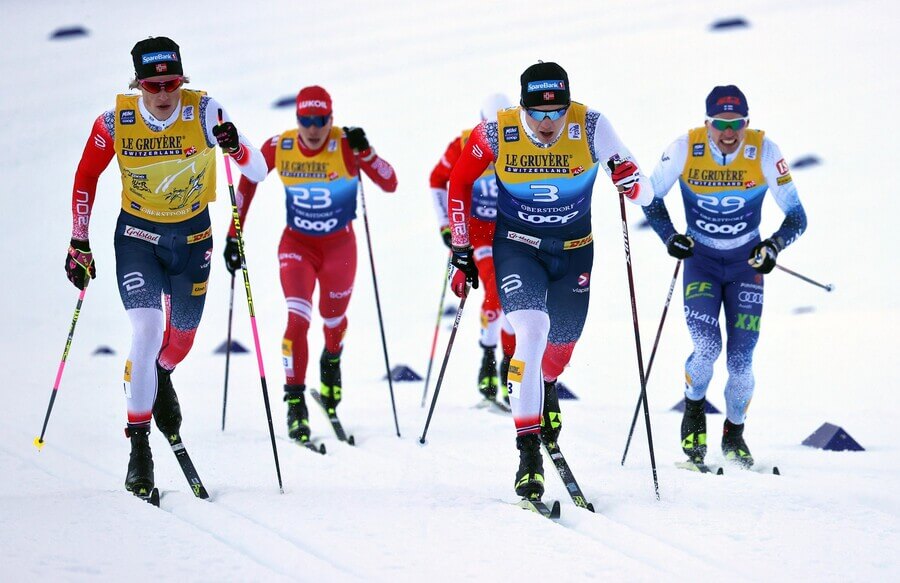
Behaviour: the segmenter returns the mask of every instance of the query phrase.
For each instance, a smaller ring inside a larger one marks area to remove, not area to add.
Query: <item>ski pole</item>
[[[649,361],[647,366],[647,370],[644,376],[645,383],[648,382],[663,327],[678,275],[682,261],[678,259],[676,266],[664,305],[660,322]],[[643,400],[639,396],[635,409],[622,459],[621,464],[624,465],[637,420],[639,411]]]
[[[834,288],[833,284],[822,284],[818,282],[800,274],[792,270],[782,266],[780,264],[776,264],[775,267],[806,282],[823,289],[828,292],[832,292]]]
[[[226,356],[222,414],[221,429],[224,432],[225,426],[229,375],[232,331],[233,311],[234,300],[235,282],[236,277],[234,273],[231,274],[231,282],[228,320],[227,335]]]
[[[372,276],[381,337],[388,382],[391,402],[397,438],[401,437],[397,415],[395,400],[392,382],[392,375],[389,360],[379,295],[373,251],[363,185],[361,168],[359,164],[359,159],[357,154],[356,158],[359,175],[359,192],[361,200],[363,216]]]
[[[248,306],[258,365],[266,414],[280,492],[284,493],[279,461],[275,439],[265,373],[261,352],[253,302],[240,222],[239,213],[235,195],[230,164],[230,155],[223,152],[227,180],[232,208],[232,219],[235,229]],[[219,124],[223,124],[223,112],[219,108],[218,113]]]
[[[619,192],[623,238],[632,313],[633,324],[641,390],[640,397],[643,405],[653,480],[656,497],[659,501],[658,478],[653,444],[645,379],[642,355],[634,283],[631,259],[624,195]]]
[[[445,274],[443,278],[443,285],[440,297],[439,308],[437,314],[430,355],[426,376],[421,404],[422,409],[425,406],[432,369],[435,355],[441,318],[443,314],[443,309],[444,301],[448,284],[448,279]]]
[[[58,390],[67,358],[72,342],[76,324],[78,319],[86,291],[88,278],[85,278],[85,286],[80,292],[70,327],[64,351],[61,359],[45,416],[40,436],[35,438],[33,443],[40,451],[44,444],[43,440],[50,416]]]
[[[448,342],[447,348],[442,362],[431,403],[422,435],[419,440],[420,444],[424,445],[426,442],[425,438],[430,424],[444,376],[446,368],[458,328],[463,311],[469,289],[466,285],[466,292],[460,300],[456,316]]]

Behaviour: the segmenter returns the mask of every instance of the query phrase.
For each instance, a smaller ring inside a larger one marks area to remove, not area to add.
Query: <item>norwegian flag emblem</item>
[[[161,73],[167,71],[167,65],[164,63],[159,63],[155,65],[156,72]]]
[[[555,93],[551,91],[547,91],[543,93],[543,100],[546,101],[553,101],[555,98]]]

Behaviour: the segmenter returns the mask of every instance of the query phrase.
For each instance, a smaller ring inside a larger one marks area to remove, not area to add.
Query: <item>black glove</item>
[[[358,154],[369,149],[370,146],[363,129],[359,127],[343,127],[348,144],[355,153]]]
[[[239,249],[239,240],[235,237],[227,237],[223,255],[225,260],[226,268],[233,276],[236,271],[241,269],[242,267],[241,259]]]
[[[89,243],[88,241],[77,240],[73,238],[70,243],[65,264],[65,268],[68,279],[81,291],[85,288],[89,280],[88,275],[92,278],[96,278],[96,269]]]
[[[781,247],[777,241],[772,239],[766,239],[755,246],[751,251],[748,263],[758,272],[764,274],[770,273],[775,267],[778,253]]]
[[[451,231],[448,225],[441,228],[440,232],[444,243],[447,248],[452,248],[451,237]]]
[[[452,254],[450,259],[451,269],[450,277],[451,283],[451,289],[456,296],[461,298],[465,296],[467,286],[477,289],[479,285],[478,269],[473,256],[473,249],[470,247],[463,248],[451,247]]]
[[[236,128],[232,122],[228,121],[213,127],[213,133],[219,146],[226,152],[230,154],[235,154],[240,150],[241,146],[239,139],[238,132]]]
[[[666,244],[669,255],[680,260],[691,257],[693,253],[694,240],[690,237],[686,235],[675,233],[667,239]]]

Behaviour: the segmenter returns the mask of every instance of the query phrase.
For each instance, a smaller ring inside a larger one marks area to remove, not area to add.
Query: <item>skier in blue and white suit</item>
[[[751,362],[759,333],[763,304],[764,276],[774,268],[777,256],[803,233],[808,222],[794,183],[778,146],[759,130],[748,130],[749,112],[745,95],[734,85],[715,87],[706,99],[706,125],[691,130],[668,146],[651,177],[655,199],[644,211],[653,229],[664,241],[671,256],[685,260],[683,282],[685,319],[695,347],[685,365],[685,412],[682,424],[682,448],[692,461],[702,464],[706,451],[705,397],[722,344],[719,316],[724,303],[728,379],[725,388],[727,411],[721,447],[726,458],[749,468],[754,462],[743,436],[746,413],[755,388]],[[786,216],[778,230],[762,242],[759,231],[762,202],[768,190]],[[676,232],[663,200],[676,181],[680,183],[687,223],[686,234]]]

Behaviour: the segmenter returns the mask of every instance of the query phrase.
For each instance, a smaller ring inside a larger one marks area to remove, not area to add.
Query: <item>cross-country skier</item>
[[[588,305],[593,255],[590,209],[593,185],[599,165],[608,173],[621,194],[640,205],[652,201],[651,185],[604,115],[570,99],[568,74],[558,64],[540,62],[527,68],[521,76],[521,106],[500,111],[497,122],[482,122],[473,131],[451,176],[448,207],[450,219],[452,251],[452,291],[461,298],[478,277],[469,228],[472,186],[493,161],[498,187],[498,213],[493,252],[501,305],[516,334],[516,350],[510,364],[508,383],[520,457],[515,486],[518,495],[539,500],[544,491],[540,439],[555,443],[561,428],[555,381],[567,365],[584,326]]]
[[[656,198],[643,211],[673,257],[684,260],[683,292],[685,319],[695,348],[685,363],[685,410],[681,428],[682,448],[693,463],[702,464],[707,450],[705,397],[722,344],[719,316],[724,304],[724,323],[727,337],[726,358],[728,377],[725,387],[727,411],[721,444],[724,457],[749,468],[754,460],[743,436],[747,410],[754,390],[752,366],[753,354],[759,335],[763,304],[764,276],[774,268],[777,256],[806,230],[807,218],[787,165],[778,146],[760,130],[748,130],[748,103],[738,86],[716,86],[706,98],[706,123],[677,138],[664,152],[651,177]],[[760,242],[761,206],[768,189],[785,215],[780,228],[768,238]],[[686,234],[676,232],[663,199],[677,180],[680,185],[687,223]]]
[[[481,330],[479,343],[483,351],[478,380],[479,391],[488,400],[496,400],[499,388],[507,403],[506,380],[510,360],[515,349],[515,338],[511,327],[502,315],[495,277],[492,249],[497,212],[497,181],[492,163],[476,181],[472,189],[472,201],[469,231],[475,259],[484,294],[481,310]],[[447,189],[451,173],[472,131],[466,130],[451,142],[430,175],[430,183],[442,239],[447,247],[451,247],[449,220],[447,210]],[[490,94],[485,100],[481,109],[481,121],[497,122],[497,111],[510,107],[511,103],[505,94]],[[495,347],[502,337],[503,358],[498,379]]]
[[[318,310],[322,318],[325,344],[320,360],[321,396],[329,414],[333,414],[343,397],[340,364],[344,335],[348,325],[346,314],[354,284],[357,260],[356,237],[351,223],[356,216],[356,201],[360,168],[385,192],[395,192],[397,185],[396,175],[390,164],[376,154],[362,127],[334,127],[331,95],[321,86],[308,86],[299,91],[296,101],[297,126],[274,136],[263,145],[262,153],[269,172],[276,168],[283,184],[286,199],[287,221],[278,250],[281,282],[288,309],[288,320],[282,344],[285,374],[284,399],[287,404],[287,424],[290,438],[306,444],[310,436],[308,412],[304,394],[308,354],[307,335],[313,314],[312,297],[317,281],[320,287]],[[238,187],[239,213],[243,222],[261,177],[243,176]],[[224,255],[227,268],[232,273],[241,268],[237,238],[232,224]]]
[[[260,181],[265,175],[265,163],[259,151],[236,129],[219,103],[201,91],[184,89],[188,79],[184,74],[179,46],[167,37],[152,37],[138,42],[131,51],[136,77],[129,86],[139,93],[117,95],[115,107],[96,118],[76,172],[72,196],[73,227],[65,267],[69,280],[81,290],[97,273],[89,242],[89,225],[99,177],[115,155],[121,173],[122,187],[121,208],[115,232],[116,275],[120,296],[133,327],[132,345],[123,376],[128,418],[126,432],[132,443],[125,488],[139,495],[148,495],[154,486],[153,462],[148,439],[152,414],[159,429],[168,437],[179,434],[182,417],[170,376],[174,368],[185,358],[192,345],[204,309],[213,243],[207,206],[216,196],[216,145],[231,155],[243,173]],[[220,108],[226,121],[218,122]]]

